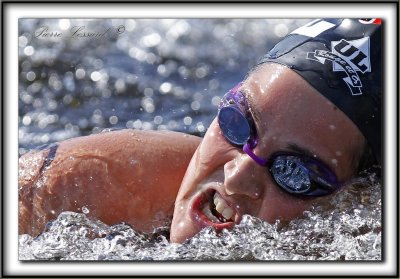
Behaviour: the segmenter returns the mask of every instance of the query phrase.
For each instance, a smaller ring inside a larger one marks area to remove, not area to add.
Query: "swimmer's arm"
[[[200,142],[200,138],[174,132],[143,131],[131,130],[120,130],[67,140],[60,143],[50,163],[44,161],[50,150],[31,152],[21,157],[19,161],[19,233],[39,234],[48,221],[56,219],[59,213],[66,211],[82,212],[84,206],[89,211],[88,216],[98,219],[110,225],[121,222],[125,222],[133,226],[137,231],[150,231],[155,227],[162,225],[172,216],[174,202],[183,177],[192,155]]]

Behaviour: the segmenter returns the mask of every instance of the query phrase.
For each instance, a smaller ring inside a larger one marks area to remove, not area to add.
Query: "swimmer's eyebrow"
[[[287,149],[291,150],[289,151],[295,151],[293,152],[300,153],[302,155],[313,158],[319,158],[319,156],[309,150],[294,143],[288,143],[287,145]]]
[[[314,159],[315,160],[319,161],[326,165],[331,167],[330,163],[329,165],[325,160],[323,160],[321,156],[305,148],[300,146],[295,143],[288,143],[286,147],[288,149],[291,151],[293,151],[300,154]]]
[[[245,95],[249,108],[249,109],[255,122],[260,122],[261,120],[261,115],[259,111],[254,108],[256,108],[255,103],[253,99],[251,94],[248,94],[252,91],[248,90],[243,91],[241,92]]]

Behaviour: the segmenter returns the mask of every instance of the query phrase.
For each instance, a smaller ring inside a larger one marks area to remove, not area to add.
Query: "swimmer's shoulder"
[[[189,153],[193,154],[203,138],[196,136],[178,132],[170,131],[139,130],[131,129],[122,129],[120,130],[116,130],[103,132],[83,137],[79,137],[67,140],[63,144],[61,149],[66,148],[70,150],[76,148],[82,149],[113,150],[119,150],[122,148],[126,148],[126,150],[139,149],[147,152],[154,149],[163,152],[169,150],[173,150],[177,152]]]

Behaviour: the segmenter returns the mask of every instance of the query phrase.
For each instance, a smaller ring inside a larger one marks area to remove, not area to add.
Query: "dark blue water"
[[[34,147],[69,138],[101,132],[105,129],[126,128],[179,131],[202,136],[215,116],[220,97],[242,79],[259,58],[283,36],[308,20],[224,19],[179,19],[175,20],[117,19],[75,20],[43,19],[19,19],[19,155]],[[232,230],[218,235],[210,228],[205,229],[184,244],[170,244],[160,231],[149,235],[139,234],[124,224],[108,226],[96,220],[87,220],[85,211],[78,213],[64,212],[37,237],[19,235],[19,259],[24,260],[336,260],[381,260],[381,185],[369,176],[370,187],[352,186],[334,196],[329,203],[312,209],[286,227],[275,224],[269,224],[248,216]]]

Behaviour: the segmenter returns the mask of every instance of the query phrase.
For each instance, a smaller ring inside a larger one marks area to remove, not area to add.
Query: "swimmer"
[[[323,19],[314,21],[297,29],[287,36],[265,55],[246,77],[224,95],[218,108],[217,115],[203,138],[172,132],[142,131],[126,129],[66,140],[43,149],[29,152],[19,159],[19,234],[37,235],[42,232],[47,222],[55,219],[63,211],[85,212],[88,217],[100,220],[109,225],[124,222],[130,224],[136,231],[151,232],[162,225],[171,224],[170,242],[184,242],[205,227],[212,226],[218,231],[231,228],[240,221],[245,213],[272,223],[277,220],[288,221],[302,216],[304,211],[348,185],[361,172],[381,164],[381,60],[381,21],[374,19]]]

